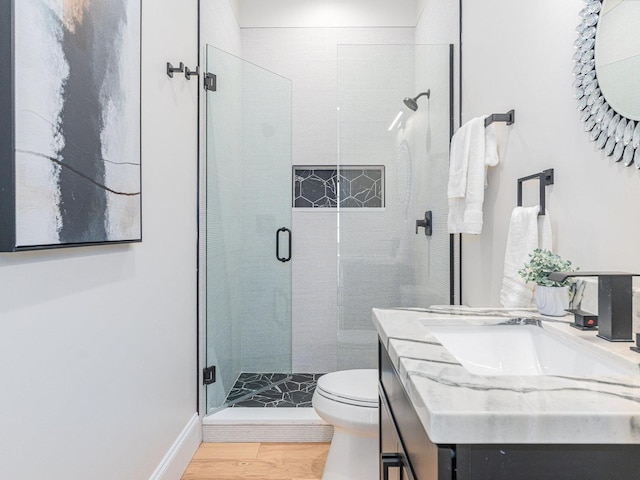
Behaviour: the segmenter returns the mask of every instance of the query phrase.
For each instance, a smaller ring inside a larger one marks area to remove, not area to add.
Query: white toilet
[[[326,463],[322,480],[377,480],[379,476],[378,449],[378,410],[379,406],[378,393],[378,377],[376,369],[362,369],[340,371],[327,374],[319,378],[312,402],[315,411],[325,421],[334,426],[334,433]]]

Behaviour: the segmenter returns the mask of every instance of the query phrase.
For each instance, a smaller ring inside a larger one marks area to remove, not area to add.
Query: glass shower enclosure
[[[206,253],[206,367],[216,366],[216,380],[206,387],[206,411],[211,413],[237,402],[288,378],[291,371],[291,194],[290,182],[291,162],[291,81],[212,46],[206,46],[206,71],[216,75],[211,84],[215,90],[206,93]]]
[[[371,318],[371,308],[423,307],[453,303],[452,273],[456,268],[447,227],[447,194],[449,146],[452,127],[453,49],[452,45],[338,45],[338,102],[339,168],[347,172],[357,166],[366,166],[368,172],[376,168],[383,174],[378,192],[361,192],[382,197],[379,208],[360,208],[342,200],[338,202],[338,313],[337,370],[353,368],[376,368],[377,337]],[[346,177],[338,191],[345,200],[353,193],[353,182]],[[415,111],[406,106],[402,99],[418,97]],[[431,219],[431,232],[420,226],[426,216]]]
[[[318,166],[312,155],[292,161],[292,81],[216,48],[206,46],[207,72],[216,74],[206,95],[205,240],[206,366],[216,366],[216,381],[206,386],[206,410],[208,414],[239,403],[285,381],[303,364],[304,374],[320,374],[335,369],[376,368],[377,337],[371,318],[371,308],[418,307],[455,303],[453,274],[459,269],[447,228],[447,191],[449,143],[453,125],[453,49],[451,45],[338,45],[336,55],[337,156]],[[292,218],[298,235],[294,246],[300,259],[293,270],[298,281],[292,294],[291,230]],[[316,350],[304,347],[316,341],[303,329],[311,324],[327,333]],[[317,313],[299,306],[310,298],[327,308]],[[419,96],[416,110],[408,109],[402,99]],[[428,216],[431,220],[430,235],[421,225]],[[325,268],[315,272],[314,262],[321,262]],[[337,258],[332,247],[337,240]]]

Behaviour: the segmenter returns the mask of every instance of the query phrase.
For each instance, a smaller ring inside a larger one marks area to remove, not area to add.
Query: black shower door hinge
[[[213,92],[217,91],[217,76],[214,74],[207,72],[206,72],[204,76],[204,89],[207,91],[213,91]]]
[[[216,382],[216,368],[215,366],[211,366],[203,369],[203,383],[204,385],[208,385]]]

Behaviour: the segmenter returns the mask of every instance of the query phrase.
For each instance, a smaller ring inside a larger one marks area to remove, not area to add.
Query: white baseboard
[[[179,480],[183,474],[192,458],[202,441],[202,427],[200,419],[197,413],[195,413],[167,452],[162,460],[150,478],[150,480]]]

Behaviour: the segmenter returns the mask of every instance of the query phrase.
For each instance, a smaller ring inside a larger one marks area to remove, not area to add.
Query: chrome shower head
[[[418,105],[417,100],[422,96],[427,96],[427,98],[430,98],[430,90],[425,91],[427,92],[423,92],[419,94],[415,97],[414,98],[410,98],[408,97],[403,100],[404,104],[410,109],[415,112],[418,108]]]

